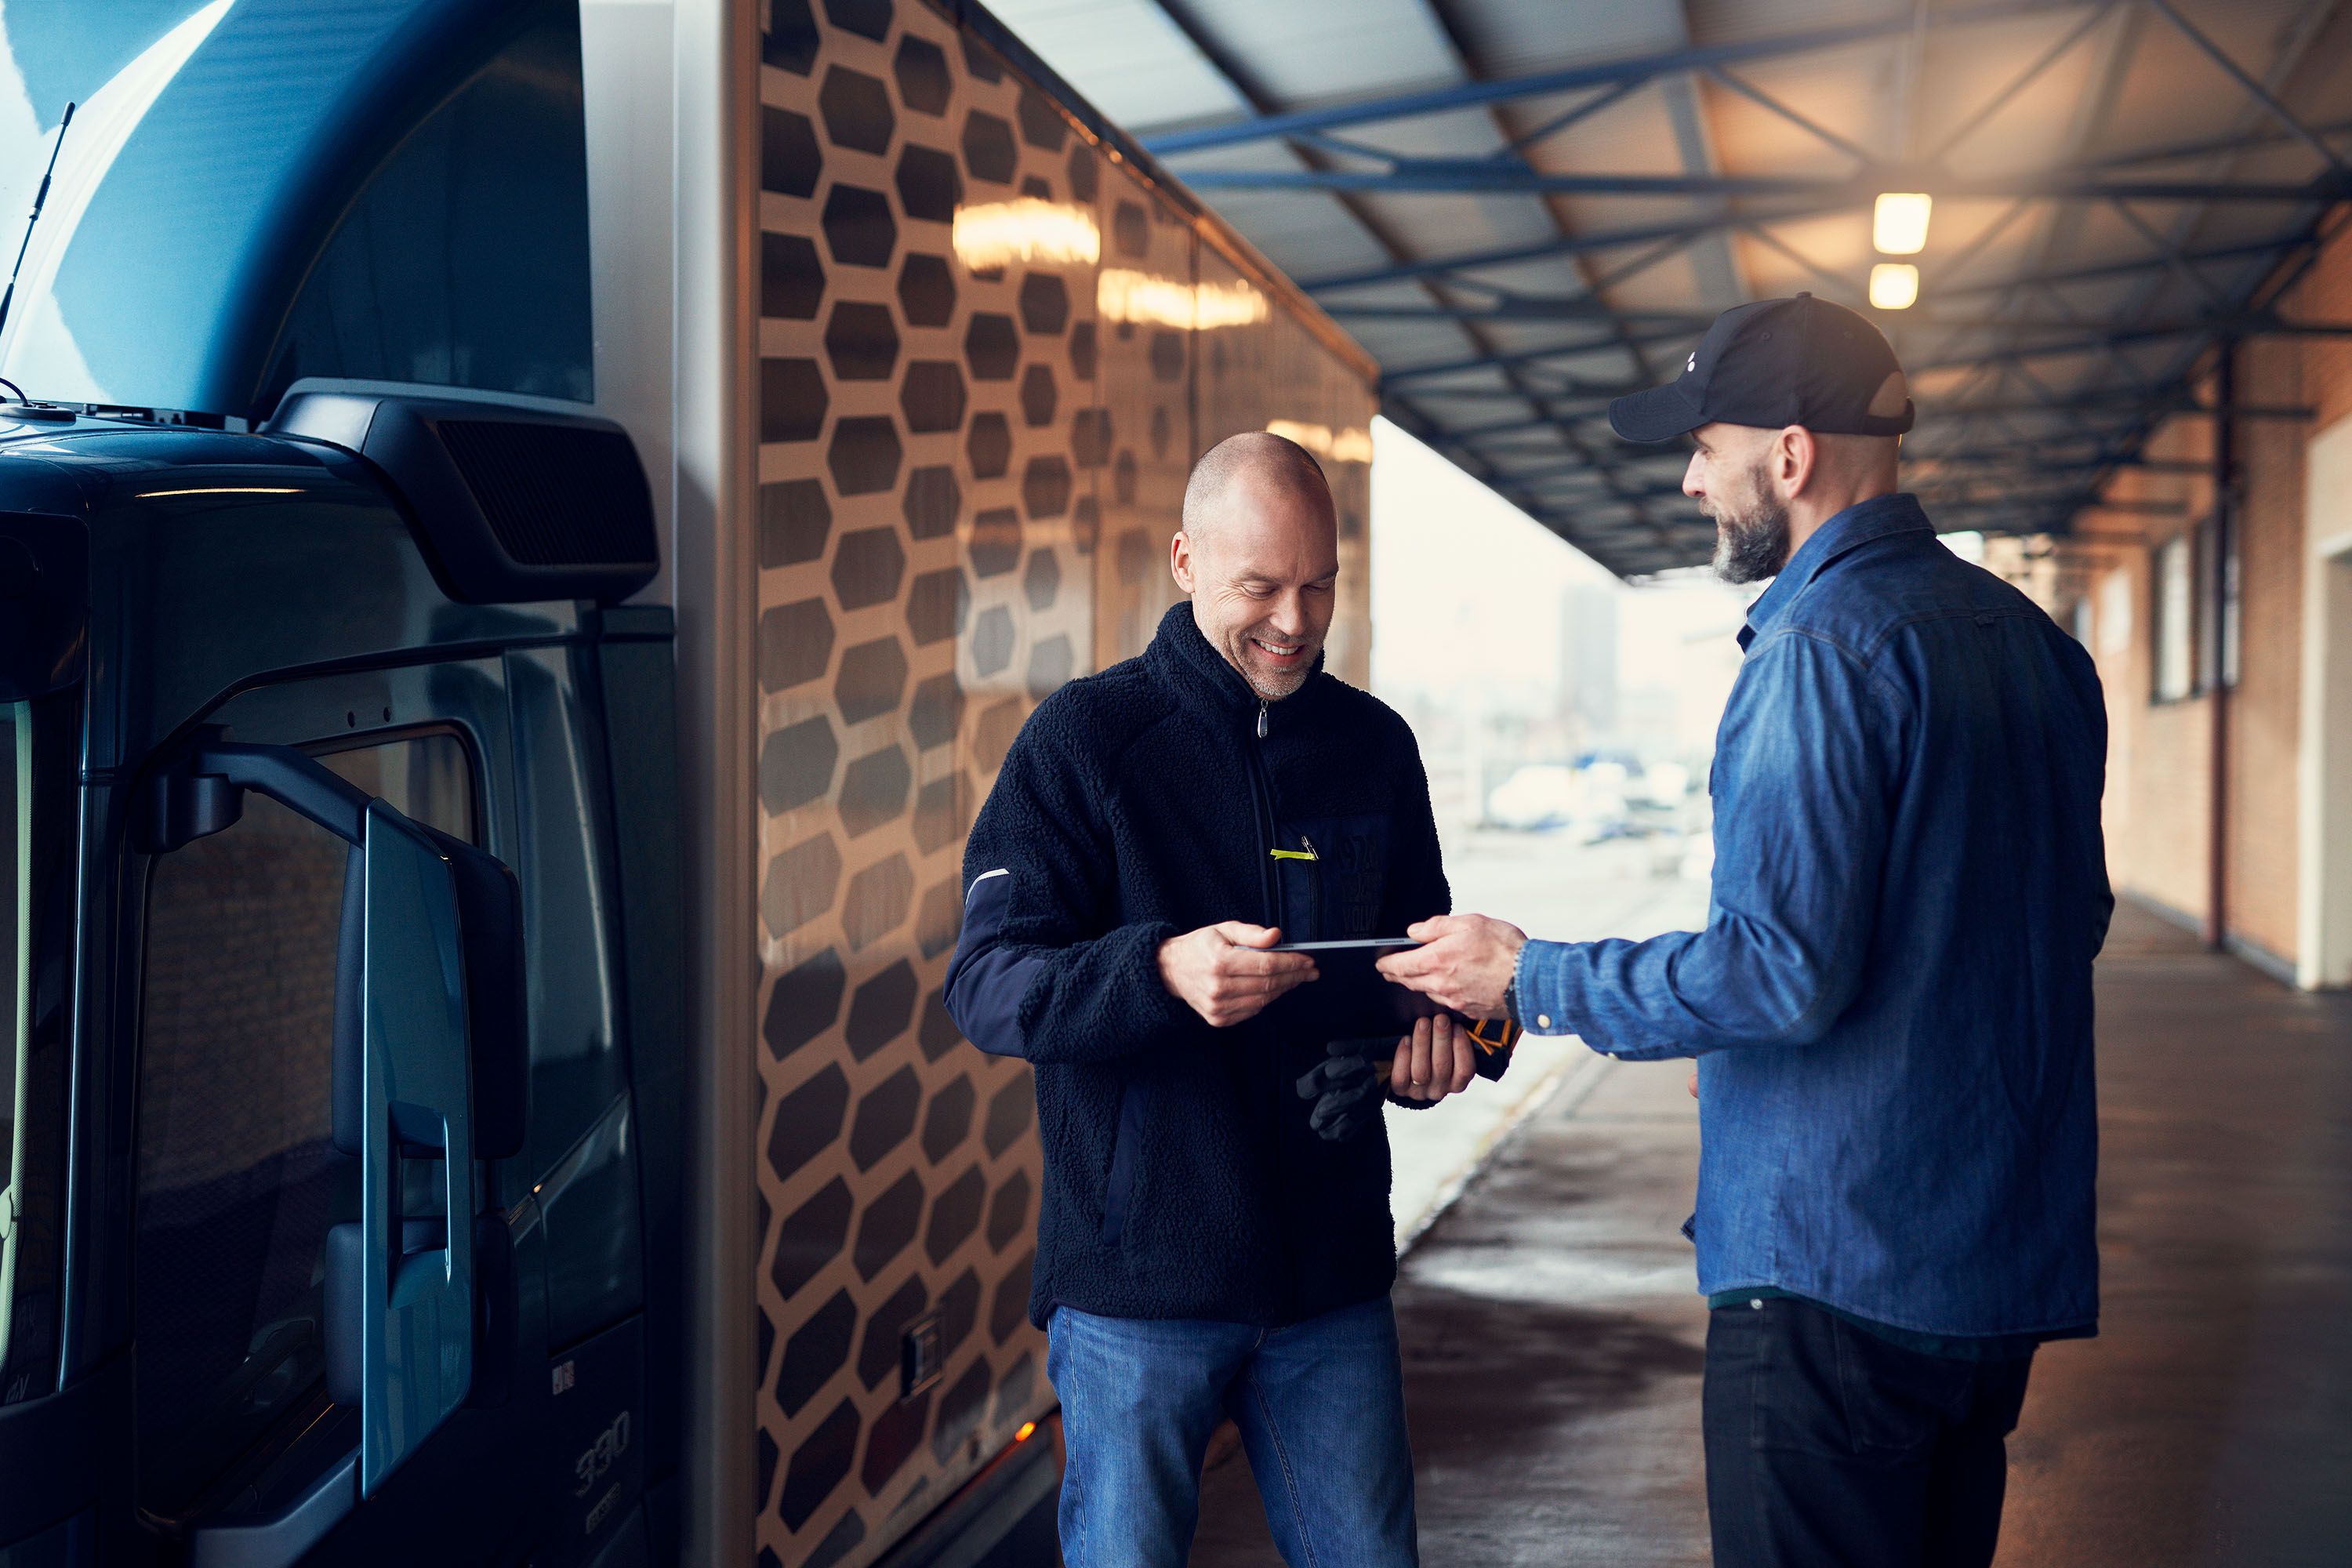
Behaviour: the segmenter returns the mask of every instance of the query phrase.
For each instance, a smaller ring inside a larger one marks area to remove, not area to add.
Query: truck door
[[[464,1404],[436,1423],[413,1413],[366,1452],[367,1402],[339,1387],[331,1360],[335,1236],[362,1217],[362,1163],[338,1144],[333,1110],[338,935],[345,916],[347,845],[276,802],[251,795],[237,823],[152,859],[141,928],[133,1386],[137,1510],[192,1562],[419,1562],[544,1566],[641,1558],[625,1415],[642,1352],[627,1322],[572,1346],[551,1370],[545,1216],[538,1194],[615,1160],[593,1135],[549,1152],[544,1134],[520,1140],[505,1160],[467,1163],[476,1223],[466,1256],[478,1308]],[[516,743],[506,659],[494,658],[289,683],[239,694],[215,715],[239,742],[289,745],[419,823],[488,850],[529,879],[538,874],[517,802],[533,792],[517,769],[562,769],[567,759]],[[426,1151],[400,1162],[398,1214],[427,1232],[452,1175]],[[605,1216],[610,1232],[634,1232],[635,1210]]]

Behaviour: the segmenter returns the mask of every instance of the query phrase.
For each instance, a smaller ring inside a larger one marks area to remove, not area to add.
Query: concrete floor
[[[2100,965],[2104,1335],[2044,1350],[2015,1439],[2004,1566],[2352,1563],[2352,997],[2300,995],[2126,906]],[[1696,1168],[1696,1121],[1675,1066],[1612,1064],[1594,1058],[1520,1124],[1409,1255],[1396,1297],[1405,1347],[1424,1559],[1433,1564],[1697,1564],[1708,1559],[1697,1413],[1704,1317],[1680,1236]],[[1236,1454],[1211,1468],[1193,1563],[1201,1568],[1276,1564],[1246,1466]]]

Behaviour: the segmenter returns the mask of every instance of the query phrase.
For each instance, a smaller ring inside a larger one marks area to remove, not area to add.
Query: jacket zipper
[[[1252,787],[1262,840],[1259,862],[1270,925],[1283,928],[1285,921],[1279,862],[1275,857],[1281,847],[1270,779],[1266,773],[1262,747],[1269,732],[1268,704],[1261,699],[1255,721],[1256,745],[1248,749]],[[1271,1052],[1272,1130],[1276,1191],[1287,1191],[1284,1075],[1280,1069],[1281,1053],[1278,1047]],[[1279,1279],[1279,1314],[1286,1320],[1294,1315],[1298,1289],[1293,1269],[1285,1266]],[[1287,1259],[1294,1250],[1286,1245],[1283,1252]],[[1284,937],[1292,939],[1295,934],[1285,929]]]

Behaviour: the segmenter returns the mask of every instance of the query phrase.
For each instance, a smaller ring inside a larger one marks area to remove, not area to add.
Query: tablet
[[[1318,978],[1283,995],[1267,1012],[1302,1037],[1325,1040],[1375,1037],[1402,1037],[1419,1018],[1436,1016],[1446,1010],[1433,999],[1387,979],[1374,966],[1381,955],[1422,945],[1409,937],[1352,939],[1282,944],[1270,951],[1309,953],[1318,963]]]

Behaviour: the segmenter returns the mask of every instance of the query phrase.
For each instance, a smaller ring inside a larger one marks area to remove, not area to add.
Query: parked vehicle
[[[1329,458],[1349,573],[1333,662],[1361,680],[1370,363],[1284,282],[972,5],[759,4],[759,29],[574,0],[197,0],[136,8],[11,3],[0,32],[39,134],[0,145],[0,191],[47,189],[0,333],[0,1557],[11,1563],[625,1564],[706,1557],[784,1565],[1005,1562],[1052,1536],[1055,1405],[1025,1304],[1040,1158],[1025,1068],[962,1045],[940,1004],[965,828],[1021,721],[1059,682],[1139,650],[1171,594],[1160,564],[1192,456],[1235,429],[1276,426]]]

